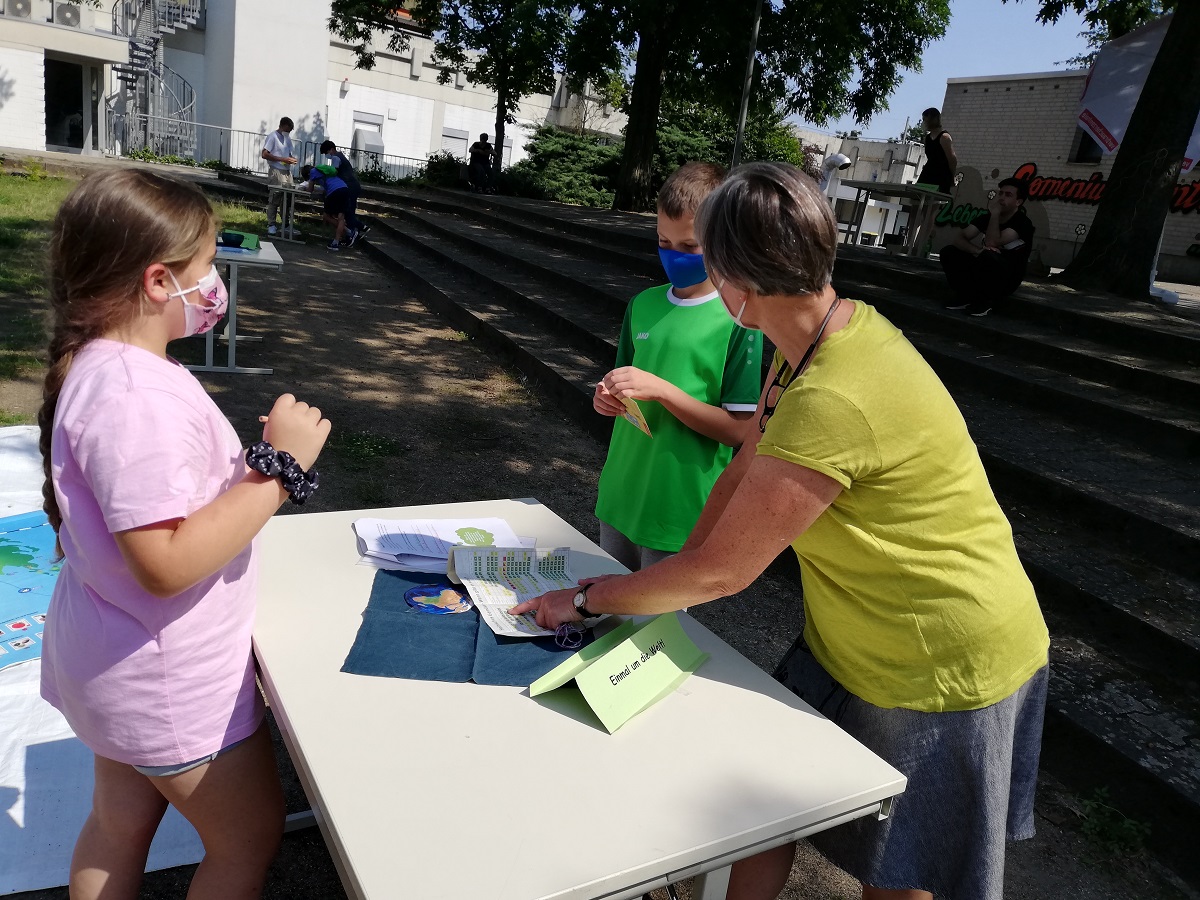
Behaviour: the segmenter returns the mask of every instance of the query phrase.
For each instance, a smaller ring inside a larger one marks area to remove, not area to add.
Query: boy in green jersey
[[[600,546],[633,572],[678,551],[688,537],[718,476],[728,463],[757,404],[761,387],[762,336],[737,325],[726,310],[707,272],[694,232],[694,215],[702,200],[725,179],[725,169],[712,163],[687,163],[667,178],[658,196],[659,255],[671,283],[643,291],[630,302],[623,322],[615,366],[596,387],[593,404],[599,414],[616,417],[609,453],[600,478],[596,514],[601,523]],[[649,436],[622,417],[625,398],[638,401],[649,428]]]

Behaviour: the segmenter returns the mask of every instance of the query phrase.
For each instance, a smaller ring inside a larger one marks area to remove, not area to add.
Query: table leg
[[[229,268],[229,280],[228,291],[229,295],[227,333],[228,343],[227,364],[229,369],[233,369],[237,366],[235,360],[236,352],[236,303],[238,284],[238,266],[231,264]]]
[[[856,217],[855,215],[854,237],[852,243],[856,245],[860,242],[862,224],[865,217],[865,212],[870,199],[869,192],[864,193],[860,191],[856,194],[855,207]],[[862,196],[861,207],[859,204],[859,197]]]
[[[215,339],[214,330],[210,329],[205,335],[205,366],[210,367],[214,366]]]
[[[722,868],[704,873],[695,877],[692,884],[692,900],[725,900],[730,880],[731,868],[727,866]]]
[[[911,256],[915,254],[915,247],[918,233],[924,221],[925,207],[926,197],[919,197],[914,215],[916,227],[910,221],[910,227],[906,238],[905,247],[906,254]]]

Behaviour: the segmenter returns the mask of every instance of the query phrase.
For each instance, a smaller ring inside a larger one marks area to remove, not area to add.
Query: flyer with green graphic
[[[530,697],[536,697],[574,682],[588,704],[610,734],[632,718],[670,693],[709,658],[708,654],[701,652],[685,633],[677,613],[669,613],[641,622],[629,620],[581,650],[530,686]]]
[[[495,517],[464,519],[403,519],[360,518],[354,521],[353,528],[360,555],[374,567],[410,571],[446,574],[450,548],[457,545],[480,546],[519,547],[523,544],[505,520]]]

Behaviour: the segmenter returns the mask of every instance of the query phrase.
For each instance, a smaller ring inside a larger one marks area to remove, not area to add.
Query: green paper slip
[[[708,658],[686,635],[676,613],[669,613],[641,623],[628,620],[603,637],[578,652],[530,685],[530,697],[536,697],[574,681],[590,707],[609,733],[613,733],[630,719],[670,693]]]
[[[259,249],[259,237],[255,234],[227,229],[223,231],[233,234],[239,234],[243,236],[243,241],[239,248],[249,251],[254,251]]]

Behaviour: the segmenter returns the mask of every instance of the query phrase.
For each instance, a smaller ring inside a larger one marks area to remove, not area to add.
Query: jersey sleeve
[[[881,458],[873,431],[860,409],[842,394],[824,387],[805,387],[800,383],[783,393],[758,445],[757,454],[778,458],[825,474],[847,489],[879,469]]]
[[[117,532],[187,516],[202,504],[209,468],[211,451],[204,422],[185,400],[167,391],[141,389],[122,393],[97,408],[72,442],[76,461],[103,515],[109,532]]]
[[[729,340],[720,401],[722,408],[735,413],[756,410],[762,386],[762,335],[747,328],[735,327]]]
[[[634,356],[632,336],[632,320],[633,308],[636,297],[627,304],[619,337],[614,368],[632,365]]]

